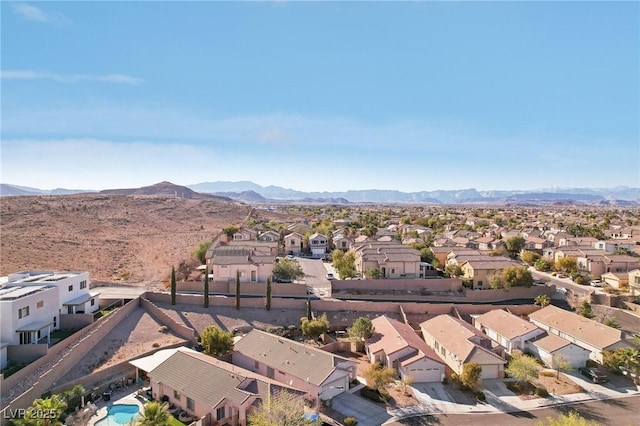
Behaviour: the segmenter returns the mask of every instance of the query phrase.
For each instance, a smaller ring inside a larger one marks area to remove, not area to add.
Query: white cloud
[[[47,11],[37,7],[24,3],[16,3],[12,5],[13,11],[24,19],[29,21],[59,25],[65,25],[71,21],[62,14],[57,12]]]
[[[91,82],[103,82],[133,85],[137,85],[143,82],[143,80],[130,76],[122,74],[93,75],[77,74],[61,74],[44,71],[22,70],[2,70],[0,75],[3,80],[51,80],[62,83],[70,83],[86,81]]]

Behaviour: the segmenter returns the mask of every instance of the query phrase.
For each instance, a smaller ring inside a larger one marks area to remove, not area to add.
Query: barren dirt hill
[[[251,206],[216,200],[198,200],[167,197],[86,194],[81,195],[22,197],[5,197],[1,198],[0,247],[0,271],[2,275],[25,269],[88,270],[93,280],[139,282],[151,287],[159,286],[169,275],[172,264],[177,267],[182,260],[189,259],[192,251],[202,241],[212,239],[224,226],[241,224],[250,210]]]

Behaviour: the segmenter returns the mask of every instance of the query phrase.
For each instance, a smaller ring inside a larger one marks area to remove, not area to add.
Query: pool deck
[[[102,400],[95,403],[95,404],[98,409],[96,413],[88,420],[87,426],[94,426],[96,422],[102,419],[106,416],[109,407],[116,404],[133,404],[138,405],[140,412],[142,412],[144,403],[141,397],[137,396],[137,392],[140,387],[138,386],[129,386],[128,388],[117,390],[112,393],[110,401],[104,401]]]

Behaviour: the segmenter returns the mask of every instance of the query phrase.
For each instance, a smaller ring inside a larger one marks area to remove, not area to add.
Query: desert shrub
[[[536,387],[534,393],[538,396],[544,398],[545,398],[549,397],[549,393],[546,388],[542,387]]]
[[[383,392],[366,387],[365,387],[360,390],[361,396],[372,401],[382,403],[386,403],[390,399],[390,395],[386,392]]]
[[[475,390],[474,395],[478,401],[483,402],[487,401],[486,400],[486,397],[484,393],[485,392],[480,391],[476,391]]]
[[[162,326],[159,327],[158,332],[163,333],[167,333],[169,330],[167,326],[162,325]]]
[[[459,382],[459,377],[457,373],[452,373],[451,376],[451,380],[454,384],[455,383]]]
[[[343,421],[343,425],[346,426],[356,426],[358,422],[357,418],[353,417],[346,417]]]

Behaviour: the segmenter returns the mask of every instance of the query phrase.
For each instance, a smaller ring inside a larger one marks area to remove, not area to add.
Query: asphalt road
[[[304,281],[308,288],[312,289],[314,294],[320,297],[331,297],[331,286],[329,280],[326,279],[326,275],[328,270],[324,263],[319,259],[314,259],[298,257],[296,259],[300,264],[305,274]]]
[[[638,317],[618,309],[600,305],[598,305],[593,307],[596,309],[601,309],[608,312],[616,321],[620,325],[622,330],[632,335],[640,332],[640,318]]]
[[[543,279],[556,286],[556,288],[561,288],[563,287],[578,295],[582,295],[587,294],[595,290],[593,287],[580,285],[573,282],[570,278],[566,278],[562,279],[555,277],[548,273],[539,272],[532,268],[528,270],[530,270],[534,279]]]
[[[556,417],[561,413],[566,413],[570,411],[576,411],[585,419],[596,422],[601,425],[622,426],[640,426],[640,396],[570,404],[525,412],[490,414],[447,414],[431,416],[422,416],[384,424],[388,425],[407,425],[416,426],[439,425],[471,426],[480,425],[535,425],[549,417]]]

